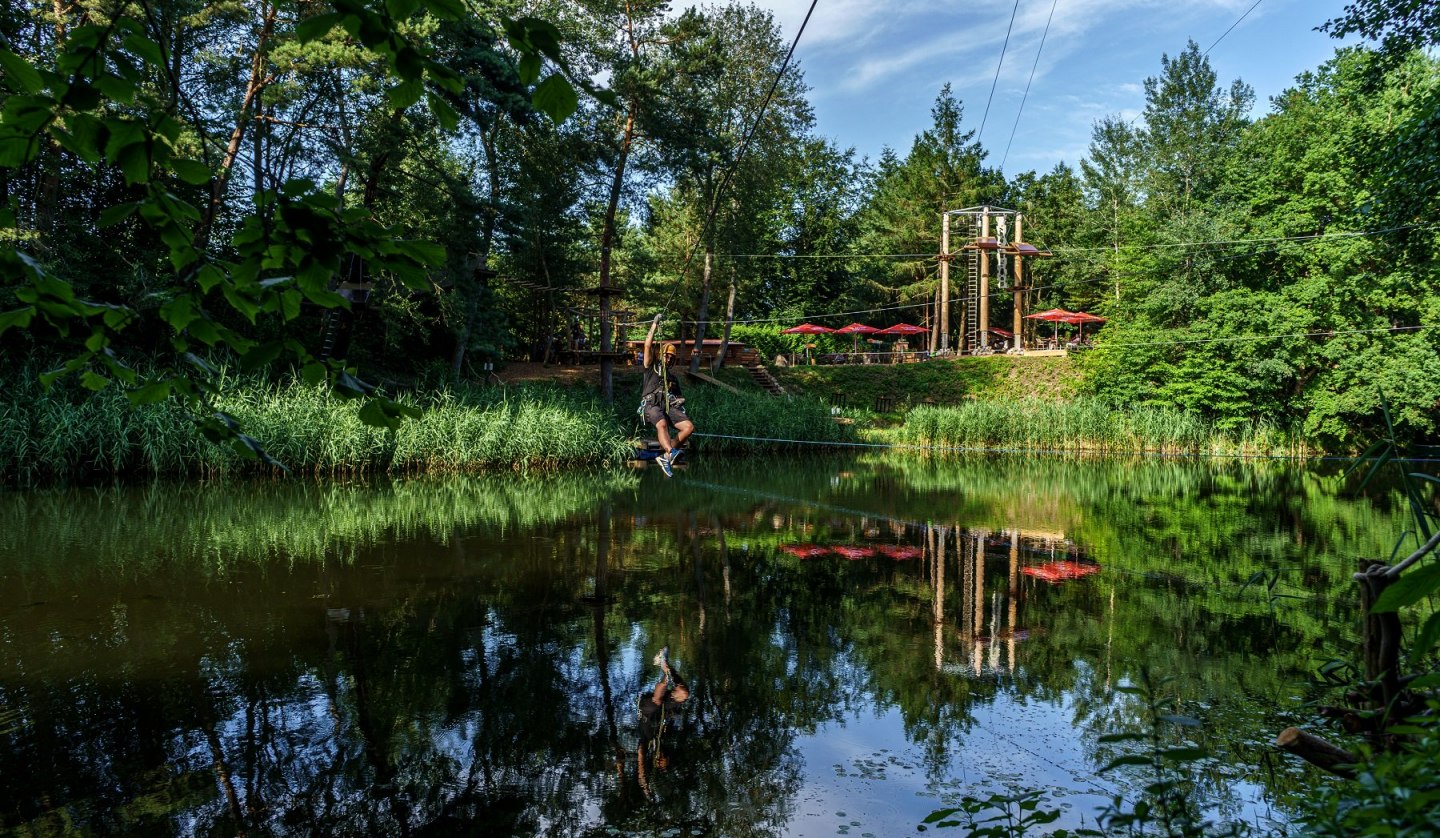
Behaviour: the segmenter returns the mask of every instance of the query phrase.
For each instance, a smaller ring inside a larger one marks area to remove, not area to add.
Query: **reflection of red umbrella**
[[[791,545],[782,545],[779,549],[784,552],[802,559],[813,558],[819,556],[825,555],[830,552],[829,548],[816,545],[793,544]]]
[[[875,555],[875,551],[873,548],[861,546],[842,546],[831,547],[833,552],[846,558],[853,561],[858,559],[870,557]]]
[[[1101,571],[1100,565],[1064,560],[1049,562],[1039,566],[1029,566],[1022,568],[1022,573],[1049,583],[1056,584],[1064,581],[1082,578]]]
[[[881,553],[897,561],[907,560],[919,558],[923,555],[922,551],[916,547],[908,545],[885,545],[878,548]]]
[[[852,353],[858,352],[858,335],[879,332],[878,328],[855,322],[841,328],[834,330],[834,334],[852,334]]]

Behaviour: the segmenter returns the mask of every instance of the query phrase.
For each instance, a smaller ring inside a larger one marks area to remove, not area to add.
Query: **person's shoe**
[[[669,458],[672,465],[683,455],[683,449],[677,447],[670,450],[669,454]]]
[[[668,666],[668,645],[659,650],[651,662],[658,667],[664,668]]]
[[[668,454],[663,454],[655,460],[663,472],[667,477],[673,477],[673,471]]]

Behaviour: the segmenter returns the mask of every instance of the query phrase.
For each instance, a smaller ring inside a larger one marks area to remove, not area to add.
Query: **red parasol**
[[[1072,322],[1068,318],[1073,317],[1076,312],[1071,312],[1062,308],[1056,308],[1045,311],[1026,315],[1024,319],[1033,319],[1056,323],[1064,322],[1068,323]],[[1052,334],[1052,340],[1056,336]]]
[[[903,323],[900,323],[884,329],[877,330],[875,334],[893,335],[902,336],[926,333],[929,331],[927,328],[915,325]]]
[[[827,327],[809,323],[802,323],[801,325],[787,329],[781,331],[781,334],[789,334],[812,335],[832,333],[834,330]],[[805,351],[807,363],[809,362],[809,346],[807,343]]]
[[[878,328],[855,322],[841,328],[834,330],[834,334],[852,334],[852,353],[858,352],[858,335],[879,332]]]
[[[1034,313],[1026,315],[1024,319],[1034,319],[1052,322],[1069,322],[1068,318],[1073,317],[1076,313],[1060,308],[1056,308],[1040,312]]]
[[[1065,318],[1065,322],[1079,326],[1079,336],[1083,341],[1083,326],[1087,323],[1103,323],[1107,322],[1107,318],[1084,312],[1075,312]]]
[[[797,334],[810,335],[831,333],[836,331],[827,327],[809,323],[802,323],[801,325],[787,329],[781,331],[781,334]]]

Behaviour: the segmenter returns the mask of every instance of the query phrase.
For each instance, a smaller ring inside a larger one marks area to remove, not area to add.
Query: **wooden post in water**
[[[1009,669],[1013,674],[1016,666],[1016,642],[1020,568],[1019,553],[1020,533],[1019,528],[1012,530],[1007,594],[1008,604],[1007,622]]]

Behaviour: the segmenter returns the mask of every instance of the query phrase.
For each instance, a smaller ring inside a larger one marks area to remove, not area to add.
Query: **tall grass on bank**
[[[735,393],[717,388],[693,386],[685,390],[687,412],[696,423],[697,432],[703,435],[697,440],[704,451],[738,452],[777,449],[796,450],[793,440],[818,443],[854,441],[852,426],[837,424],[829,406],[816,399],[800,397],[777,397],[763,393],[742,391]],[[760,440],[730,439],[725,437],[754,437]]]
[[[924,446],[964,448],[1003,448],[1081,452],[1139,452],[1169,454],[1254,455],[1300,455],[1309,453],[1304,445],[1274,425],[1262,422],[1234,431],[1221,431],[1195,414],[1159,407],[1118,408],[1098,400],[1082,399],[1069,402],[1020,401],[1016,402],[974,402],[954,407],[916,407],[906,417],[905,424],[888,435],[891,441]]]
[[[440,391],[409,400],[425,409],[422,419],[406,421],[395,433],[362,424],[357,415],[357,403],[336,398],[326,389],[297,382],[275,383],[229,383],[218,406],[239,419],[245,431],[294,472],[322,474],[550,468],[616,462],[629,455],[629,442],[613,411],[595,396],[577,388],[528,386]],[[203,438],[182,406],[169,402],[132,409],[121,393],[108,390],[93,394],[57,386],[46,392],[31,373],[14,376],[0,398],[0,483],[14,485],[120,476],[241,474],[265,472],[270,469]]]

